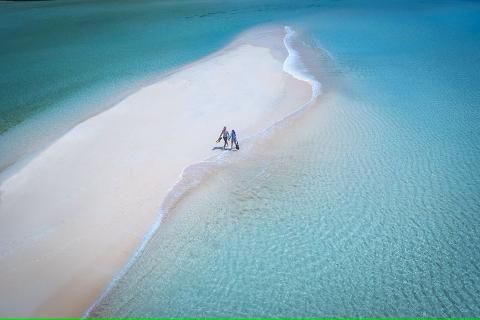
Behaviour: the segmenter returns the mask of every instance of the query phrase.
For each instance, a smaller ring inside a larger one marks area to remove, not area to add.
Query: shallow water
[[[253,25],[270,21],[275,18],[306,13],[315,1],[305,1],[293,7],[287,0],[257,1],[158,1],[149,0],[83,1],[61,0],[51,1],[1,2],[0,10],[0,171],[40,150],[80,122],[112,106],[131,91],[155,81],[160,76],[180,66],[218,50],[240,32]]]
[[[154,235],[139,258],[93,311],[94,316],[444,316],[480,316],[480,310],[480,147],[480,5],[474,1],[412,3],[398,2],[364,4],[339,2],[290,21],[296,30],[303,30],[305,43],[325,48],[334,61],[326,62],[303,51],[305,66],[322,81],[323,94],[317,104],[256,142],[248,152],[238,152],[180,201]]]
[[[199,187],[187,193],[171,212],[131,268],[94,310],[93,315],[108,316],[480,316],[480,137],[480,3],[473,1],[368,1],[298,1],[203,2],[181,1],[44,1],[0,4],[0,97],[0,169],[37,150],[82,120],[110,106],[128,90],[150,82],[161,73],[215,51],[247,27],[266,22],[289,24],[311,48],[300,52],[309,73],[321,80],[323,94],[318,103],[245,149],[226,159]]]

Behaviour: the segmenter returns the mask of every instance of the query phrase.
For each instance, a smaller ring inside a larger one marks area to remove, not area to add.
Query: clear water
[[[110,0],[106,1],[80,0],[61,0],[53,1],[0,2],[0,170],[28,157],[56,139],[78,123],[111,106],[130,92],[156,80],[160,76],[179,66],[204,56],[220,48],[241,31],[253,25],[270,21],[276,17],[301,14],[315,6],[314,1],[306,1],[294,7],[288,0],[254,1],[198,1]]]
[[[94,316],[422,316],[480,316],[480,134],[480,4],[476,2],[371,3],[367,6],[357,3],[337,2],[290,21],[297,30],[303,30],[310,43],[325,48],[334,59],[333,64],[316,62],[310,57],[305,57],[312,72],[322,80],[323,96],[315,106],[259,141],[247,152],[236,154],[192,191],[171,211],[134,264],[93,311]]]
[[[95,41],[86,40],[99,63],[90,69],[109,90],[133,79],[139,79],[205,54],[219,47],[244,28],[266,21],[288,24],[301,33],[305,44],[318,49],[318,56],[306,49],[300,52],[309,71],[322,82],[322,95],[317,104],[253,144],[248,152],[243,149],[220,165],[173,208],[132,266],[92,311],[92,316],[186,316],[480,316],[480,89],[480,3],[473,1],[368,1],[283,2],[279,1],[231,2],[125,2],[125,6],[115,6],[116,2],[72,2],[72,8],[60,1],[29,6],[53,6],[52,15],[68,24],[62,9],[77,17],[78,6],[85,9],[86,38],[100,37]],[[107,47],[115,45],[123,54],[109,56]],[[43,20],[47,16],[35,14],[35,10],[21,12]],[[158,61],[163,48],[172,60]],[[169,37],[163,33],[164,21],[170,21]],[[327,61],[321,48],[327,50],[332,60]],[[77,28],[78,20],[72,19],[71,30]],[[123,80],[112,81],[111,71]],[[4,59],[0,59],[2,70],[7,69]],[[16,25],[13,12],[10,25]],[[18,45],[28,42],[19,37]],[[106,27],[94,28],[96,22]],[[150,41],[158,35],[159,43]],[[2,55],[9,51],[2,46]],[[77,71],[90,65],[86,62]]]

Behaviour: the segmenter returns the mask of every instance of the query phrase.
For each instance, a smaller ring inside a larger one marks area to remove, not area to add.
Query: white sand
[[[114,107],[78,125],[38,155],[0,185],[0,316],[81,316],[130,257],[154,221],[160,206],[169,188],[176,182],[184,167],[223,151],[211,149],[223,125],[236,129],[239,138],[252,134],[272,123],[310,98],[310,87],[305,83],[294,79],[281,70],[286,54],[283,44],[283,28],[265,28],[244,34],[231,45],[215,54],[190,65],[133,94]]]

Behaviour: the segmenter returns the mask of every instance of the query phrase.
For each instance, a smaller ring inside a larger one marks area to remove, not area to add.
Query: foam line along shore
[[[178,181],[171,187],[162,203],[155,222],[125,266],[119,271],[97,300],[85,312],[84,317],[89,317],[95,314],[97,308],[108,296],[117,283],[127,273],[129,269],[141,255],[148,242],[157,232],[163,220],[167,220],[170,212],[176,205],[191,190],[198,187],[221,167],[228,166],[238,155],[227,153],[221,153],[204,160],[190,165],[184,168]],[[315,102],[321,93],[321,84],[308,70],[302,62],[300,53],[294,47],[292,43],[299,40],[297,33],[290,26],[284,26],[283,42],[287,55],[283,62],[283,70],[294,78],[310,85],[310,97],[306,96],[302,99],[288,102],[290,112],[284,113],[266,127],[255,130],[241,140],[242,144],[242,154],[248,153],[257,142],[269,136],[279,126],[285,125],[297,115],[308,110]],[[236,46],[239,42],[244,42],[260,36],[266,30],[259,27],[243,34],[231,45]],[[280,26],[276,26],[277,32],[276,37],[281,37]],[[281,53],[280,48],[276,47],[277,53]],[[259,42],[264,43],[265,38]],[[272,30],[273,26],[268,28]]]
[[[190,65],[154,84],[134,93],[110,109],[78,125],[35,157],[21,169],[2,182],[0,210],[1,216],[2,258],[0,262],[2,273],[2,312],[21,316],[42,315],[81,315],[128,260],[156,220],[162,202],[184,168],[191,164],[211,157],[213,141],[221,127],[226,124],[238,130],[240,137],[252,135],[271,125],[307,101],[312,94],[309,83],[295,79],[282,69],[287,53],[283,42],[285,34],[283,26],[261,28],[247,32],[221,51]]]

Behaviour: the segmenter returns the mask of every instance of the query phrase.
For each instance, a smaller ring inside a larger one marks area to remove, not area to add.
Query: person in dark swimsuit
[[[227,129],[227,127],[224,127],[217,141],[218,143],[223,137],[224,143],[223,149],[227,149],[226,148],[228,144],[228,141],[230,137],[229,133]]]

